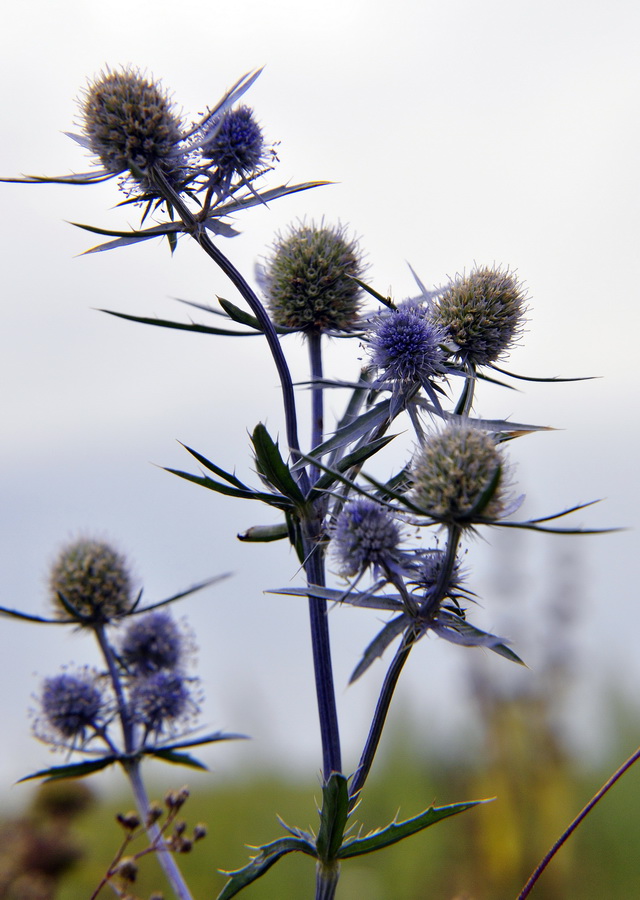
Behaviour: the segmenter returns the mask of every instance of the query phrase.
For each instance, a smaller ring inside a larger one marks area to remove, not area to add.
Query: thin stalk
[[[517,899],[522,900],[528,896],[542,873],[561,847],[569,838],[592,809],[625,773],[640,757],[640,746],[618,769],[605,783],[587,804],[553,845],[531,875]]]
[[[309,611],[314,670],[323,756],[323,773],[326,781],[333,772],[342,771],[339,726],[336,705],[327,610],[327,602],[321,598],[309,596]],[[326,582],[323,547],[320,543],[326,500],[321,498],[315,502],[311,517],[306,524],[305,570],[308,583],[324,586]],[[320,334],[309,334],[308,338],[312,393],[311,446],[315,447],[323,442],[323,424],[322,351]],[[311,483],[318,479],[319,469],[313,465],[310,470]]]
[[[192,896],[171,852],[167,848],[161,832],[156,822],[148,825],[149,803],[140,771],[140,759],[136,756],[135,729],[129,712],[119,671],[112,648],[106,636],[103,625],[95,625],[94,631],[108,669],[110,679],[116,696],[123,737],[124,751],[128,758],[119,760],[130,782],[138,811],[146,829],[151,844],[157,847],[158,860],[178,900],[193,900]]]
[[[176,862],[173,854],[166,846],[165,840],[157,823],[147,824],[149,820],[149,801],[140,771],[140,760],[132,760],[124,767],[130,782],[134,796],[138,812],[145,827],[151,844],[157,848],[156,855],[159,863],[175,895],[178,900],[193,900],[193,897]]]
[[[387,672],[376,707],[367,739],[356,771],[351,782],[349,791],[350,799],[350,809],[354,808],[372,766],[382,734],[385,722],[399,677],[412,648],[423,632],[423,627],[418,621],[405,631],[401,643]],[[446,554],[437,581],[420,611],[420,618],[423,619],[438,607],[447,592],[456,558],[461,531],[459,526],[453,525],[449,527]]]
[[[289,447],[295,459],[300,459],[300,448],[297,425],[297,415],[292,377],[276,331],[266,310],[249,284],[231,262],[212,241],[205,227],[189,209],[165,178],[161,172],[154,172],[154,179],[158,189],[177,212],[187,231],[218,266],[235,286],[257,319],[264,334],[278,372],[283,398],[286,431]],[[309,488],[309,481],[306,469],[302,466],[298,471],[298,479],[302,490],[306,492]]]
[[[410,628],[403,636],[401,643],[393,659],[385,677],[366,742],[360,760],[349,789],[350,801],[350,811],[354,808],[372,766],[378,747],[393,695],[401,672],[412,648],[419,636],[419,630]]]
[[[321,381],[323,376],[322,355],[321,341],[323,336],[318,333],[309,333],[307,337],[309,352],[311,383],[312,411],[311,434],[311,447],[315,448],[322,443],[324,431],[324,393]],[[310,471],[310,477],[312,485],[316,482],[320,472],[318,468],[312,465]]]

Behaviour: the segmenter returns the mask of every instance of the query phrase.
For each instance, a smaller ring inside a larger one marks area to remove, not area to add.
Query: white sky
[[[232,3],[82,2],[34,0],[5,10],[0,72],[4,89],[0,142],[0,173],[60,174],[87,169],[84,155],[62,132],[72,130],[79,90],[104,65],[134,64],[158,77],[192,116],[216,101],[242,73],[266,65],[248,97],[271,140],[280,141],[277,180],[329,179],[336,184],[250,213],[236,223],[244,233],[222,248],[249,274],[279,229],[304,216],[350,223],[368,254],[371,283],[401,299],[414,290],[406,261],[430,284],[480,262],[515,267],[532,294],[529,332],[509,363],[516,372],[540,375],[599,375],[600,381],[479,393],[477,413],[553,425],[563,431],[532,437],[511,447],[528,513],[541,515],[601,496],[608,500],[579,518],[580,525],[638,525],[636,391],[638,308],[638,36],[640,9],[635,0],[571,3],[468,0]],[[182,243],[173,259],[161,243],[78,259],[93,241],[66,221],[118,226],[135,221],[132,211],[111,210],[119,199],[115,183],[87,188],[2,185],[3,325],[0,335],[3,435],[0,472],[0,604],[44,611],[46,569],[60,544],[82,532],[109,537],[131,556],[149,599],[159,599],[209,575],[233,569],[235,578],[181,606],[197,632],[209,725],[253,734],[251,745],[211,749],[204,757],[217,768],[269,758],[313,772],[320,764],[304,602],[261,595],[296,576],[286,548],[240,546],[233,535],[269,515],[181,483],[149,463],[190,468],[176,438],[247,476],[251,470],[246,431],[265,418],[274,432],[282,427],[274,370],[259,343],[184,335],[123,323],[93,311],[102,306],[142,315],[185,316],[173,296],[209,303],[216,293],[235,299],[222,277],[195,248]],[[531,540],[521,550],[522,594],[505,603],[490,594],[506,553],[497,534],[473,545],[468,558],[484,605],[475,621],[514,636],[531,669],[523,674],[478,652],[477,664],[515,684],[536,684],[550,626],[544,621],[545,603],[554,588],[547,566],[561,552],[575,555],[585,590],[578,625],[565,639],[578,659],[585,745],[594,744],[603,729],[597,683],[636,681],[640,673],[635,638],[639,622],[635,568],[636,531],[611,536]],[[0,630],[4,725],[0,739],[0,773],[5,783],[52,761],[31,737],[25,712],[41,678],[72,658],[79,663],[93,659],[84,638],[6,621]],[[461,724],[471,714],[466,651],[427,640],[415,652],[397,702],[431,733],[464,734]],[[348,691],[345,681],[378,622],[358,612],[333,612],[338,699],[345,730],[345,768],[355,766],[383,666]],[[300,376],[304,371],[295,339],[290,342]]]

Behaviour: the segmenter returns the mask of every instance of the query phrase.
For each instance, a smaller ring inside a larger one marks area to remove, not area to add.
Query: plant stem
[[[517,900],[524,900],[530,893],[542,873],[560,848],[569,838],[593,808],[625,773],[640,757],[640,746],[618,769],[605,783],[587,804],[553,845],[534,871],[518,896]]]
[[[179,215],[187,231],[224,273],[237,289],[257,319],[264,334],[278,372],[283,398],[286,430],[289,447],[295,459],[299,459],[300,449],[297,426],[297,417],[292,377],[276,331],[267,312],[255,293],[238,270],[213,242],[202,223],[196,218],[165,178],[161,172],[155,172],[154,179],[158,189]],[[298,471],[298,477],[301,489],[306,492],[309,488],[309,481],[306,468],[302,467]]]
[[[334,863],[330,868],[325,865],[318,863],[316,871],[316,900],[333,900],[335,895],[340,875],[340,867],[339,863]]]
[[[140,761],[135,759],[128,762],[124,767],[130,782],[138,811],[146,829],[151,844],[157,848],[156,855],[159,863],[175,895],[178,900],[193,900],[192,895],[176,862],[173,854],[166,846],[164,838],[157,823],[147,824],[149,820],[149,801],[140,771]]]
[[[309,595],[309,613],[316,689],[323,758],[323,773],[326,781],[333,772],[342,772],[339,727],[335,696],[326,600]],[[324,549],[321,543],[323,522],[326,502],[323,497],[315,501],[311,516],[305,524],[305,571],[308,584],[325,585]],[[323,387],[319,382],[323,374],[321,335],[311,333],[308,337],[311,376],[312,380],[312,405],[311,446],[316,448],[323,440]],[[311,484],[318,478],[319,468],[312,466],[310,470]]]

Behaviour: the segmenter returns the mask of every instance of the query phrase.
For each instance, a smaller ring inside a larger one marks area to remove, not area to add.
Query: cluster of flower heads
[[[73,136],[94,155],[101,166],[103,177],[123,175],[136,194],[136,199],[148,199],[158,196],[158,181],[166,182],[176,191],[214,188],[220,195],[227,195],[234,181],[247,182],[275,160],[275,151],[267,146],[261,128],[249,106],[231,107],[256,77],[248,76],[240,80],[219,104],[194,126],[187,127],[171,98],[159,83],[132,68],[113,70],[108,68],[86,86],[81,103],[81,135]]]
[[[185,671],[192,647],[189,635],[174,620],[169,612],[159,609],[137,614],[131,595],[131,579],[125,559],[105,542],[83,539],[66,546],[60,553],[51,570],[50,583],[58,613],[67,620],[95,630],[112,663],[103,674],[88,668],[64,671],[56,676],[45,679],[39,701],[41,715],[36,723],[37,735],[54,745],[77,749],[100,739],[112,748],[114,743],[108,731],[110,725],[117,717],[129,731],[137,729],[137,746],[144,747],[148,740],[174,733],[186,724],[198,710],[192,687],[194,681]],[[104,635],[106,626],[117,623],[127,616],[115,650]]]

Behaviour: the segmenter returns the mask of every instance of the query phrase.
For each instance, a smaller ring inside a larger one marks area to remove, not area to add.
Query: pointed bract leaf
[[[228,336],[248,336],[253,337],[256,332],[247,332],[235,331],[192,323],[177,322],[170,320],[126,314],[106,309],[100,309],[98,310],[112,316],[129,321],[160,327],[197,333]]]
[[[52,767],[21,778],[18,783],[37,778],[43,778],[47,781],[59,780],[67,778],[75,778],[85,776],[101,770],[118,761],[118,756],[112,755],[107,757],[103,757],[99,759],[80,763]]]
[[[156,749],[145,751],[145,755],[160,759],[167,762],[203,770],[208,772],[208,767],[203,763],[186,753],[180,753],[170,749]]]
[[[365,651],[361,660],[353,672],[349,681],[350,684],[354,683],[370,666],[377,658],[381,657],[387,648],[409,625],[411,620],[407,614],[403,613],[389,621],[368,646]]]

